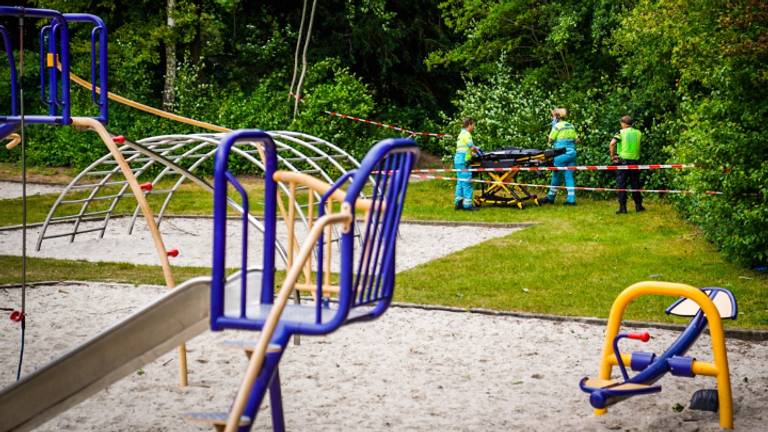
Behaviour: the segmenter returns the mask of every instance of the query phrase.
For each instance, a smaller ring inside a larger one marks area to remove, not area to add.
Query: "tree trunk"
[[[164,87],[163,96],[163,108],[168,111],[173,110],[173,106],[175,101],[175,87],[177,63],[176,60],[176,46],[175,41],[168,40],[165,47],[166,61],[166,66]],[[176,0],[167,0],[166,6],[167,14],[167,25],[169,28],[169,32],[173,32],[175,26],[175,22],[172,15],[175,8]]]

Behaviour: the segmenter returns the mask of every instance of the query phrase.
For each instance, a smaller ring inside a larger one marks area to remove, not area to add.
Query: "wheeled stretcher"
[[[470,168],[509,168],[509,171],[483,171],[477,172],[473,175],[481,178],[487,176],[491,183],[481,183],[480,192],[475,194],[473,201],[475,206],[489,205],[510,206],[516,206],[522,210],[524,201],[532,200],[537,206],[539,204],[537,195],[531,194],[525,186],[513,184],[517,182],[517,175],[519,171],[513,169],[517,167],[528,167],[551,166],[555,157],[564,153],[566,148],[541,150],[537,149],[526,149],[514,147],[509,147],[503,149],[479,154],[470,161]]]

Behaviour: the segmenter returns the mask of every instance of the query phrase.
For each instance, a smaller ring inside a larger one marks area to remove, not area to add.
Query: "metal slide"
[[[91,396],[107,386],[128,375],[143,365],[151,362],[180,344],[207,330],[209,326],[210,277],[199,277],[188,280],[163,297],[61,357],[15,383],[0,392],[0,432],[30,430]]]

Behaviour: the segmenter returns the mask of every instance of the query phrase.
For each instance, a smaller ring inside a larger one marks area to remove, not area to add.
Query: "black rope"
[[[21,337],[19,357],[16,380],[20,380],[23,361],[25,343],[26,313],[27,253],[26,247],[27,221],[27,202],[26,183],[27,179],[26,166],[26,151],[25,128],[24,105],[23,80],[24,74],[24,44],[23,40],[24,30],[24,18],[23,15],[19,17],[19,60],[20,74],[19,85],[20,105],[21,151],[22,173],[22,277],[22,284],[21,291],[22,295],[20,316],[21,332]]]

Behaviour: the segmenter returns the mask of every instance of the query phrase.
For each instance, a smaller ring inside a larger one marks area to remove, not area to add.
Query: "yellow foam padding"
[[[47,53],[46,58],[46,66],[49,68],[55,67],[59,69],[61,68],[59,55],[57,53],[55,56],[55,64],[54,61],[54,55],[51,53]]]
[[[647,388],[652,386],[650,386],[645,384],[635,383],[626,383],[610,388],[613,390],[634,390]]]

